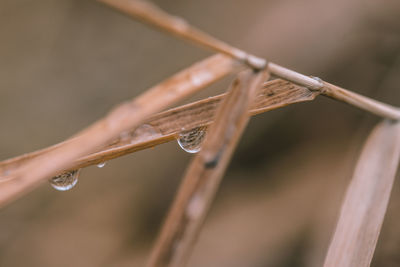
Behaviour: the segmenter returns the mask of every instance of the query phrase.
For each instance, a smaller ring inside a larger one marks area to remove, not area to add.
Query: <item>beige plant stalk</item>
[[[208,209],[236,145],[247,123],[249,116],[294,103],[312,100],[320,94],[352,105],[387,119],[374,130],[363,152],[342,208],[341,216],[326,259],[325,266],[369,266],[384,216],[400,152],[399,127],[396,121],[400,119],[399,109],[349,91],[316,78],[307,76],[257,57],[217,39],[197,29],[182,19],[168,14],[149,2],[141,0],[97,0],[128,15],[155,26],[171,34],[220,53],[195,64],[155,86],[133,100],[123,103],[103,118],[64,142],[42,150],[0,162],[0,205],[4,206],[12,200],[36,187],[41,182],[65,171],[82,168],[172,140],[183,130],[208,125],[209,131],[204,142],[203,149],[193,160],[187,171],[171,211],[151,254],[149,266],[185,266]],[[231,89],[227,94],[200,101],[164,112],[158,113],[225,76],[232,73],[239,74]],[[281,80],[266,81],[269,74],[279,77]],[[152,130],[146,130],[142,125],[150,125]]]

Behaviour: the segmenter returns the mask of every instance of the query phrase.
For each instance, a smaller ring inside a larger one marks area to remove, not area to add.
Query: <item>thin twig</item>
[[[150,256],[149,267],[176,266],[184,266],[188,258],[203,221],[238,141],[249,119],[248,110],[256,92],[267,74],[265,71],[254,73],[247,71],[240,74],[238,79],[234,82],[230,91],[217,110],[215,122],[211,125],[201,152],[192,161],[186,172],[176,198]]]
[[[382,117],[394,120],[400,120],[400,109],[364,96],[355,93],[326,82],[324,82],[324,87],[322,91],[322,94],[332,98],[338,100],[342,101]]]
[[[304,75],[292,70],[286,68],[277,64],[270,62],[268,65],[268,70],[269,68],[270,73],[278,77],[309,88],[313,90],[321,90],[323,86],[322,81],[319,79],[312,78],[308,76]]]
[[[11,174],[11,179],[6,183],[0,184],[0,207],[8,201],[25,191],[32,190],[34,186],[43,180],[49,178],[64,169],[70,168],[76,159],[97,151],[115,139],[123,132],[136,127],[142,123],[153,114],[162,110],[174,103],[192,94],[228,74],[238,70],[238,64],[232,59],[224,55],[219,54],[199,62],[184,70],[145,92],[131,101],[122,104],[110,112],[107,116],[93,124],[89,127],[73,138],[52,149],[47,153],[39,156],[29,161],[16,171]]]
[[[189,40],[230,56],[239,59],[255,69],[264,67],[266,60],[251,55],[239,49],[229,45],[209,35],[202,32],[182,19],[175,16],[170,15],[156,6],[144,0],[97,0],[108,5],[109,5],[123,13],[141,20],[155,26],[184,39]],[[278,77],[309,88],[313,90],[318,90],[325,93],[328,96],[337,100],[343,101],[380,116],[391,119],[400,120],[400,110],[397,108],[348,91],[342,88],[324,82],[320,79],[307,76],[274,63],[269,62],[267,66],[271,74]]]
[[[359,160],[352,180],[348,188],[342,207],[339,220],[331,243],[325,261],[324,267],[351,267],[355,266],[360,267],[366,267],[370,265],[387,207],[400,156],[400,122],[382,121],[373,131],[369,137],[362,152]]]
[[[261,69],[265,67],[267,61],[249,54],[222,41],[217,39],[206,33],[190,25],[184,19],[174,16],[172,16],[161,9],[157,6],[148,1],[140,0],[98,0],[98,1],[108,5],[121,12],[139,19],[144,22],[151,24],[167,32],[198,44],[237,59],[247,64],[251,67],[257,69]]]
[[[316,77],[314,78],[309,77],[283,67],[273,63],[269,63],[268,68],[271,73],[281,78],[306,87],[312,90],[320,91],[322,95],[324,95],[336,100],[344,102],[384,118],[395,120],[400,120],[400,109],[396,107],[378,101],[361,95],[324,81]]]

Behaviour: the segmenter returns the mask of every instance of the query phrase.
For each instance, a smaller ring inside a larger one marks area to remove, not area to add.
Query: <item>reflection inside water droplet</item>
[[[197,127],[192,129],[188,131],[184,131],[179,134],[178,143],[181,148],[185,151],[189,153],[196,153],[200,151],[201,150],[201,146],[206,134],[207,127],[203,126],[199,127]]]
[[[106,162],[102,162],[98,164],[97,165],[98,168],[103,168],[106,164]]]
[[[57,190],[61,191],[65,191],[69,190],[75,186],[77,184],[80,170],[74,170],[59,175],[49,179],[50,185]]]

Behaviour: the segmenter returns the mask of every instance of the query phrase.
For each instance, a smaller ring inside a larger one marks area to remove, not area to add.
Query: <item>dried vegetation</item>
[[[342,101],[382,117],[383,121],[373,130],[363,150],[345,197],[338,223],[329,248],[324,266],[369,266],[373,255],[387,206],[398,164],[400,152],[400,128],[398,123],[400,112],[398,108],[382,103],[323,81],[319,78],[306,76],[248,53],[223,42],[197,29],[182,19],[168,14],[149,2],[138,0],[98,0],[125,14],[157,27],[171,34],[220,53],[195,64],[148,90],[141,95],[116,107],[106,116],[66,141],[45,149],[0,162],[0,205],[4,206],[12,200],[33,189],[40,183],[55,175],[99,163],[176,139],[182,130],[206,126],[207,134],[200,153],[196,155],[188,167],[172,207],[151,254],[148,266],[182,266],[186,264],[203,222],[231,157],[250,116],[295,103],[313,100],[316,96],[321,95]],[[178,101],[217,81],[228,74],[238,74],[226,94],[212,97],[183,106],[163,111]],[[270,75],[278,78],[269,81]],[[150,125],[151,130],[143,126]]]

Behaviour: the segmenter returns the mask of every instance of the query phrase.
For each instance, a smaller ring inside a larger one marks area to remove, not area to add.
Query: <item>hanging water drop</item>
[[[65,191],[69,190],[75,186],[77,184],[80,170],[75,170],[67,172],[61,174],[54,177],[49,180],[51,186],[57,190],[61,191]]]
[[[207,127],[203,126],[199,127],[197,127],[192,129],[188,131],[184,131],[179,134],[178,143],[181,148],[185,151],[189,153],[196,153],[200,151],[201,150],[201,146],[206,134]]]
[[[98,164],[97,165],[98,168],[103,168],[106,164],[106,162],[102,162]]]

